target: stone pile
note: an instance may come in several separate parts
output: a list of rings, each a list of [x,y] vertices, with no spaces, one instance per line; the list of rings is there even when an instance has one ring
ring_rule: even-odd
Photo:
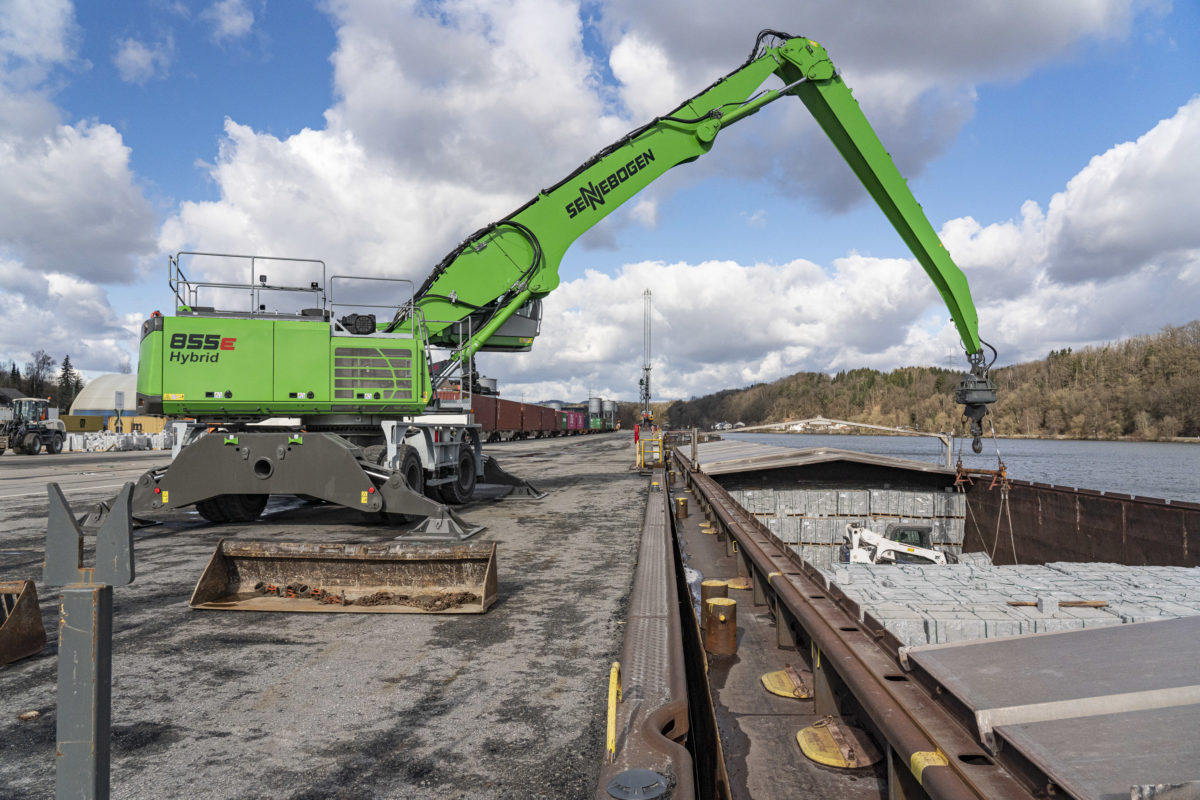
[[[876,533],[883,534],[890,523],[929,524],[934,547],[956,554],[960,552],[964,534],[966,508],[965,495],[955,492],[877,488],[843,489],[775,489],[731,490],[732,498],[762,522],[782,541],[815,566],[829,566],[836,563],[847,523],[859,523]]]
[[[840,564],[819,570],[827,584],[834,584],[908,646],[1077,629],[1200,615],[1200,568],[1059,562],[1043,565],[994,566],[989,564],[915,565],[884,565]],[[1073,601],[1104,601],[1104,607],[1073,607],[1062,603]],[[1009,605],[1010,600],[1038,605]]]

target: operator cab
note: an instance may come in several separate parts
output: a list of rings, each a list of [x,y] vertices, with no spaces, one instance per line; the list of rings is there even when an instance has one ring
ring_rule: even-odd
[[[26,421],[39,421],[47,419],[49,414],[49,403],[47,399],[25,397],[14,399],[13,404],[14,418]]]
[[[885,531],[885,538],[903,545],[928,549],[932,549],[932,527],[927,525],[913,525],[905,523],[894,523],[888,525]]]

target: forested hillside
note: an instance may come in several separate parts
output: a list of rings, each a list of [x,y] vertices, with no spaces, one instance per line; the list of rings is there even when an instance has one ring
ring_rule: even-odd
[[[1200,320],[1178,327],[1168,327],[1158,334],[1140,336],[1092,349],[1052,351],[1044,360],[993,369],[999,398],[992,415],[999,435],[1161,439],[1200,436]],[[667,411],[671,427],[707,427],[722,421],[754,424],[818,416],[933,431],[953,430],[959,421],[959,409],[952,400],[961,373],[937,367],[906,367],[887,372],[861,368],[832,376],[821,373],[799,373],[774,382],[672,403]]]

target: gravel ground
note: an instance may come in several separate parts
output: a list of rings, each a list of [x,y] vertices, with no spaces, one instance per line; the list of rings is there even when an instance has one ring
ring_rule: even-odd
[[[551,493],[544,501],[477,502],[462,508],[464,517],[490,526],[474,541],[497,541],[501,599],[486,615],[302,614],[191,611],[186,607],[192,588],[220,537],[306,541],[388,541],[397,532],[366,523],[354,512],[274,500],[261,521],[247,525],[210,526],[188,511],[174,511],[135,534],[137,581],[115,590],[112,732],[113,798],[565,798],[593,796],[603,752],[603,714],[609,665],[619,653],[645,501],[646,480],[626,470],[633,453],[627,433],[487,446],[503,467]],[[150,466],[144,453],[0,458],[0,581],[35,577],[49,637],[57,638],[57,594],[40,581],[46,508],[44,480],[60,481],[75,507],[115,493],[111,485]],[[54,780],[56,647],[53,642],[41,655],[0,668],[0,799],[52,797]],[[18,713],[39,710],[39,719],[21,723]]]

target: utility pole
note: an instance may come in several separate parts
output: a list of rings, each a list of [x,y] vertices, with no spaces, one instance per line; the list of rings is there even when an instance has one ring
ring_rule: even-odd
[[[642,369],[642,376],[639,382],[640,390],[640,400],[642,407],[642,422],[648,423],[651,418],[650,404],[651,386],[651,291],[646,289],[643,296],[644,300],[644,357]]]

